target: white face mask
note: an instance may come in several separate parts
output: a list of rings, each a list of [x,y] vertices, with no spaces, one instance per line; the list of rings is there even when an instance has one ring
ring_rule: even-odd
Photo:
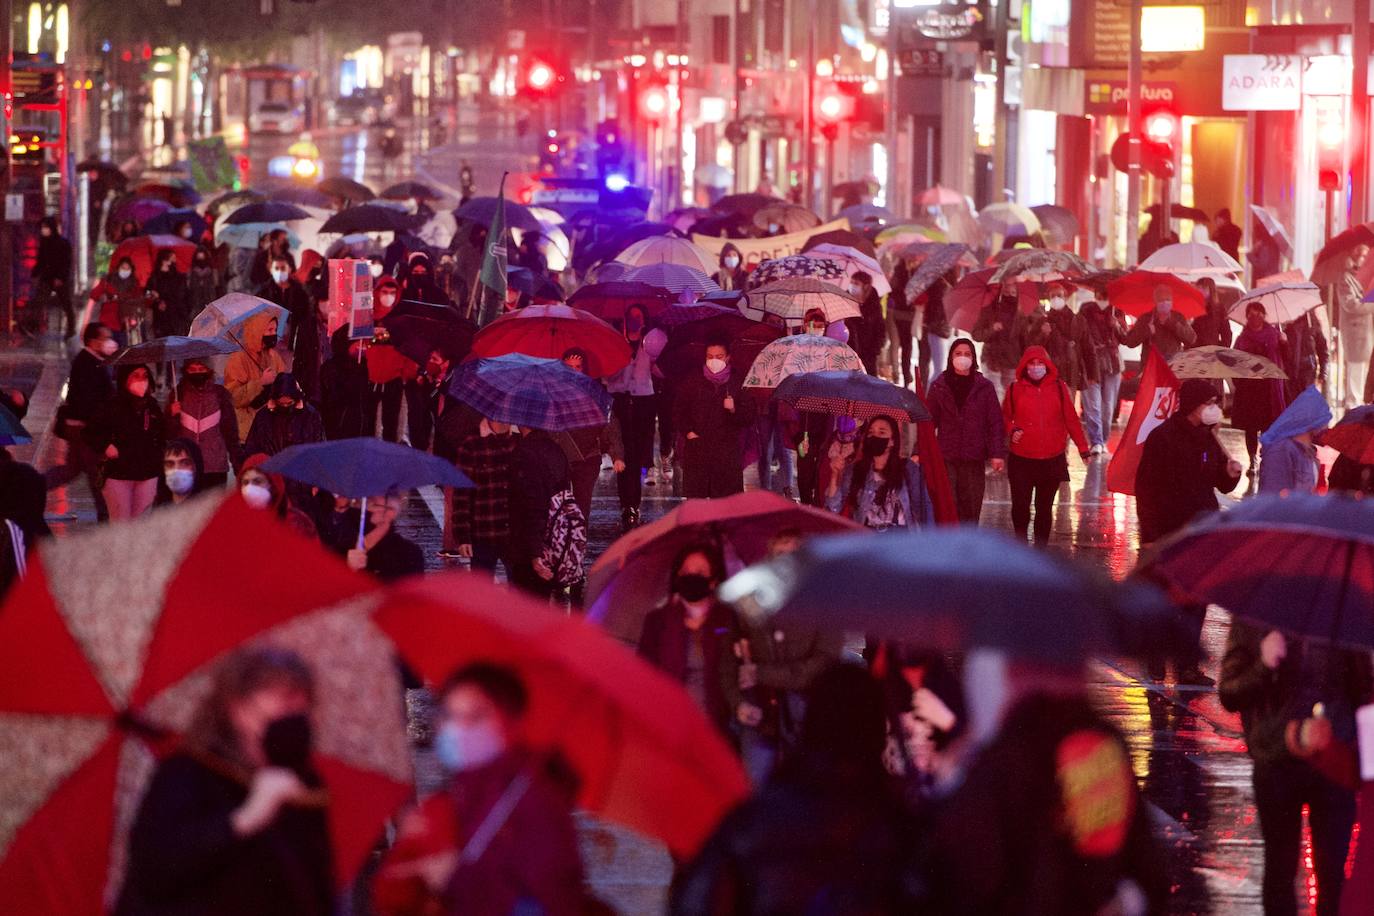
[[[722,260],[725,267],[732,270],[739,266],[740,260],[738,256],[729,255]]]
[[[194,471],[187,469],[172,469],[165,472],[165,478],[168,489],[175,495],[186,495],[190,493],[194,485]]]
[[[395,294],[387,293],[379,295],[380,304],[385,307],[389,308],[395,304],[396,300]]]
[[[117,341],[112,338],[107,338],[99,341],[97,348],[98,352],[107,357],[115,354],[119,348]]]
[[[132,276],[133,271],[129,268],[125,267],[118,270],[118,277],[122,279],[127,279]]]
[[[374,262],[370,264],[369,269],[372,277],[376,278],[381,276],[383,272],[383,265],[379,263]]]
[[[768,229],[769,233],[777,233],[780,227],[778,223],[768,223]]]
[[[1201,423],[1207,426],[1213,426],[1219,424],[1223,417],[1223,410],[1219,405],[1213,404],[1209,404],[1203,408],[1200,415]]]
[[[971,369],[973,362],[972,358],[967,356],[957,356],[952,359],[952,364],[956,371],[960,373],[966,373]]]
[[[1066,307],[1067,302],[1064,297],[1061,296],[1051,297],[1050,302],[1051,308],[1058,309]]]
[[[127,387],[130,393],[136,397],[144,397],[147,393],[149,386],[149,382],[145,380],[135,380],[130,382]]]
[[[861,295],[861,286],[852,283],[849,287],[849,293],[853,296],[857,298]]]
[[[275,282],[282,284],[286,283],[289,277],[289,272],[286,270],[276,269],[272,271],[272,276]]]
[[[1026,374],[1031,380],[1038,381],[1043,380],[1047,373],[1047,366],[1040,364],[1033,364],[1027,367]]]
[[[707,370],[714,374],[718,374],[725,370],[728,364],[724,359],[708,359],[705,364]]]
[[[256,483],[247,483],[242,486],[241,493],[246,503],[254,509],[266,509],[272,501],[272,493],[270,489]]]
[[[438,759],[445,770],[452,773],[477,769],[497,759],[505,750],[505,737],[495,728],[488,725],[462,726],[446,721],[435,737],[434,748]]]

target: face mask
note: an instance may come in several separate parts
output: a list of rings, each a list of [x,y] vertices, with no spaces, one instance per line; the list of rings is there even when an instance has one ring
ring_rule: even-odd
[[[732,270],[739,266],[740,260],[738,257],[731,255],[732,256],[727,256],[722,260],[725,267]]]
[[[695,603],[703,600],[711,594],[711,585],[708,577],[698,574],[681,574],[676,577],[675,588],[676,593],[685,601],[689,603]]]
[[[1051,298],[1050,301],[1051,308],[1057,309],[1064,308],[1067,304],[1064,297],[1057,296]]]
[[[172,267],[172,262],[164,262],[160,267],[161,272],[168,272]]]
[[[850,285],[848,288],[850,295],[855,297],[859,297],[861,293],[861,287],[857,285]]]
[[[189,227],[182,230],[180,234],[182,238],[190,239],[192,235],[191,229]]]
[[[133,380],[128,383],[127,387],[129,392],[136,398],[141,398],[146,395],[149,387],[149,382],[145,380]]]
[[[768,229],[769,233],[777,233],[780,227],[779,224],[773,223],[768,223]]]
[[[286,283],[289,277],[289,272],[286,270],[276,269],[272,271],[272,276],[275,282],[282,284]]]
[[[487,726],[460,726],[446,721],[440,728],[435,738],[434,747],[438,760],[445,770],[452,773],[476,769],[498,758],[505,750],[505,738],[494,728]]]
[[[114,355],[119,350],[118,343],[112,338],[108,338],[100,341],[97,346],[98,351],[106,357]]]
[[[891,443],[891,439],[875,436],[866,436],[863,445],[865,455],[870,458],[875,458],[886,453]]]
[[[383,265],[375,262],[370,264],[369,270],[373,278],[377,278],[381,276],[383,272]]]
[[[1202,424],[1206,426],[1213,426],[1219,424],[1223,417],[1223,410],[1219,405],[1213,404],[1209,404],[1202,409],[1200,416]]]
[[[296,714],[275,719],[267,726],[262,740],[264,756],[270,765],[290,769],[299,773],[308,767],[311,752],[312,736],[310,718],[304,714]]]
[[[972,358],[967,356],[957,356],[952,359],[952,364],[956,371],[962,373],[968,372],[971,369],[973,362]]]
[[[1156,303],[1156,310],[1161,316],[1168,315],[1172,310],[1172,302],[1169,300],[1166,300]]]
[[[807,325],[807,333],[813,336],[824,336],[825,331],[826,329],[824,325],[813,325]]]
[[[272,501],[272,493],[270,489],[256,483],[251,483],[241,486],[241,493],[246,503],[254,509],[266,509]]]
[[[194,486],[194,471],[186,469],[174,469],[166,471],[164,475],[168,489],[174,494],[179,496],[189,494]]]
[[[705,365],[707,370],[713,374],[721,374],[727,367],[727,362],[723,359],[707,359]]]
[[[41,235],[44,237],[50,237],[52,234],[50,230],[45,227],[41,231]]]
[[[127,268],[120,268],[118,271],[118,277],[122,279],[129,279],[132,275],[132,269],[125,267]]]
[[[262,339],[262,345],[264,349],[271,349],[276,346],[278,339],[278,335],[274,334],[264,335]]]
[[[210,377],[209,373],[201,372],[187,373],[185,376],[187,383],[195,387],[204,386],[208,381]]]
[[[1026,373],[1029,378],[1034,381],[1039,381],[1044,379],[1047,373],[1047,367],[1040,364],[1033,364],[1027,367]]]
[[[396,302],[396,298],[395,294],[383,294],[379,296],[379,302],[384,307],[390,308]]]

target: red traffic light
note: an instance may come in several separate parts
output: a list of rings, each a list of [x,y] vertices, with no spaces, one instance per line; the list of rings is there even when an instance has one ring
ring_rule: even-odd
[[[852,117],[855,106],[854,99],[833,83],[819,87],[814,100],[814,114],[817,120],[823,124],[833,125]]]
[[[556,73],[550,65],[541,61],[535,61],[529,68],[527,74],[527,85],[534,91],[545,91],[551,88],[557,77]]]
[[[1161,144],[1171,144],[1177,139],[1179,128],[1178,118],[1173,113],[1165,111],[1158,111],[1145,116],[1144,134],[1150,141]]]
[[[651,85],[644,88],[639,95],[639,109],[641,114],[646,120],[655,121],[661,120],[667,116],[670,105],[669,95],[666,87],[659,85]]]

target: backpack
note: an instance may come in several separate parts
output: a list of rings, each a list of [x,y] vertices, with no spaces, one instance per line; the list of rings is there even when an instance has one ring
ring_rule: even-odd
[[[587,522],[569,487],[551,497],[541,556],[541,560],[553,573],[552,582],[560,586],[574,585],[583,578],[583,563],[587,548]]]

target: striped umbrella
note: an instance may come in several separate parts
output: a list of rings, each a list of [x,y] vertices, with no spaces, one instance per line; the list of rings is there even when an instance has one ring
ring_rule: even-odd
[[[669,236],[655,236],[639,240],[617,254],[615,260],[634,267],[638,267],[661,263],[677,264],[695,269],[709,275],[717,270],[718,266],[710,254],[688,240]]]
[[[675,294],[687,290],[699,293],[719,292],[720,288],[704,271],[678,264],[659,262],[631,269],[621,277],[620,281],[632,283],[643,283]]]
[[[808,311],[819,309],[825,314],[827,324],[861,316],[860,303],[837,285],[810,278],[783,279],[762,286],[748,293],[748,304],[751,309],[781,317],[784,321],[801,322]]]
[[[809,372],[792,375],[784,379],[774,392],[774,397],[789,404],[797,410],[849,416],[863,422],[881,414],[915,422],[932,418],[915,393],[863,372],[853,370]]]
[[[513,353],[464,363],[455,371],[449,393],[488,419],[513,425],[556,432],[606,424],[612,398],[598,381],[568,368],[558,359],[547,359]]]

